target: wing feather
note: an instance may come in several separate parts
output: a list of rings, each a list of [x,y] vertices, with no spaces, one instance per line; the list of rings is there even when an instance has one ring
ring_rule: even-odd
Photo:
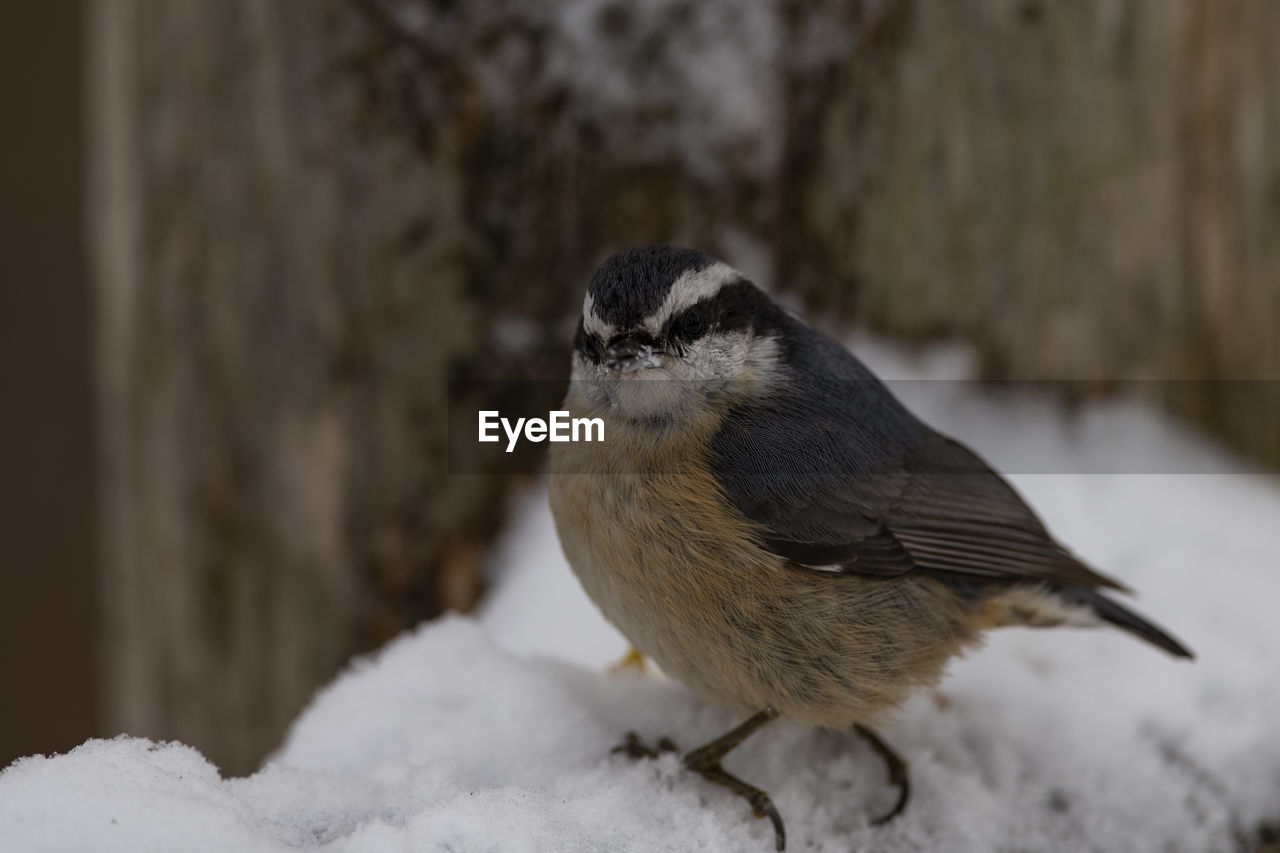
[[[809,393],[733,412],[712,444],[712,464],[728,498],[749,519],[762,527],[762,545],[798,566],[885,577],[918,572],[996,582],[1037,582],[1061,586],[1124,589],[1119,583],[1090,569],[1059,544],[1014,489],[971,450],[920,423],[852,355],[825,346],[805,384]]]

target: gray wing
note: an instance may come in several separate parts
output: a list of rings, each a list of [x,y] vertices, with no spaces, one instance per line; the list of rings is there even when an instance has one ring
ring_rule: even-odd
[[[1047,583],[1062,586],[1124,589],[1119,583],[1088,568],[1057,543],[1014,489],[968,448],[928,428],[903,408],[890,392],[859,365],[855,379],[812,376],[807,397],[786,396],[769,404],[733,413],[712,443],[712,463],[727,498],[749,519],[761,526],[763,545],[796,565],[877,576],[898,576],[915,571],[976,580]]]

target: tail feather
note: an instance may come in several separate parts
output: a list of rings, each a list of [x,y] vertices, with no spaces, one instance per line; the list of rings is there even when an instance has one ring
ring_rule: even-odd
[[[1194,659],[1194,654],[1166,632],[1137,614],[1109,598],[1094,590],[1082,587],[1071,587],[1060,590],[1060,595],[1067,600],[1087,607],[1099,618],[1128,632],[1156,646],[1177,657]]]

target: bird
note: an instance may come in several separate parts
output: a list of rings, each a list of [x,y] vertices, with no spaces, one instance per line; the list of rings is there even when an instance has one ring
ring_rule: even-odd
[[[893,808],[874,823],[888,822],[905,808],[910,788],[906,763],[874,730],[912,694],[937,684],[949,660],[975,647],[987,630],[1003,626],[1114,626],[1179,658],[1194,657],[1183,644],[1112,597],[1129,589],[1090,567],[1061,545],[1011,485],[968,447],[919,421],[842,343],[815,328],[738,270],[702,251],[671,244],[624,249],[605,260],[590,279],[574,337],[566,411],[604,422],[604,441],[554,443],[549,454],[549,501],[562,550],[589,598],[634,647],[703,700],[747,718],[741,725],[682,757],[685,767],[747,799],[755,816],[771,819],[778,851],[785,848],[785,825],[767,792],[723,770],[722,758],[775,718],[860,735],[880,755],[899,794]],[[655,751],[632,732],[618,749],[638,758],[676,747],[666,738]]]

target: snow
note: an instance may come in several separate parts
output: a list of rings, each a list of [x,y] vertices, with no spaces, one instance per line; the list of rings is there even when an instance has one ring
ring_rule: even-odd
[[[1073,550],[1142,592],[1137,607],[1191,645],[1196,662],[1179,662],[1116,631],[1005,630],[953,668],[940,688],[909,703],[884,735],[911,764],[912,799],[904,816],[883,828],[868,825],[894,798],[879,760],[856,738],[779,723],[765,729],[730,756],[729,769],[769,790],[785,819],[792,851],[1026,850],[1189,851],[1248,849],[1260,825],[1280,819],[1280,637],[1272,611],[1280,596],[1280,486],[1186,430],[1131,401],[1090,405],[1067,417],[1043,397],[985,398],[966,382],[963,353],[945,351],[917,360],[865,339],[856,348],[918,410],[1001,466]],[[0,849],[7,851],[555,851],[771,850],[772,832],[740,799],[683,771],[674,755],[638,762],[608,752],[630,730],[694,747],[737,723],[661,677],[605,671],[627,646],[585,598],[560,555],[541,486],[531,491],[493,558],[494,592],[476,618],[450,617],[421,627],[351,667],[317,695],[276,755],[253,777],[227,779],[192,747],[128,737],[90,741],[63,756],[24,758],[0,773]]]

